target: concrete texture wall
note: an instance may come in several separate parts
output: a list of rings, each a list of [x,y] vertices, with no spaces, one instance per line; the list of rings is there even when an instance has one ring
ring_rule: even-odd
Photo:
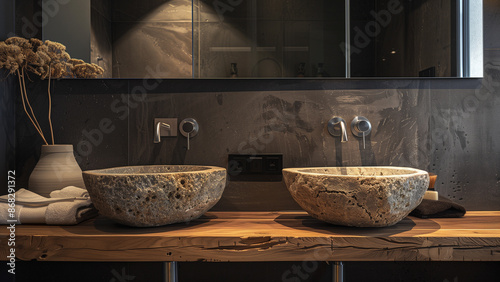
[[[113,78],[137,78],[156,77],[187,78],[192,77],[192,23],[191,0],[149,0],[147,1],[111,1],[112,9],[112,37],[113,59]]]
[[[84,170],[122,165],[155,164],[202,164],[227,167],[227,153],[283,153],[285,167],[377,165],[411,166],[427,170],[438,174],[437,190],[468,208],[474,210],[498,210],[500,206],[498,191],[498,151],[496,139],[500,133],[495,126],[485,131],[486,121],[497,116],[498,96],[496,68],[486,67],[486,79],[396,80],[282,81],[249,80],[245,82],[230,80],[202,80],[195,84],[188,80],[147,81],[139,80],[97,80],[59,81],[55,83],[53,105],[56,142],[74,144]],[[295,207],[282,183],[252,183],[230,182],[217,209],[226,210],[254,210],[287,209]],[[187,152],[185,137],[167,138],[159,144],[153,144],[153,121],[154,117],[196,118],[201,125],[200,133],[191,142],[192,149]],[[367,141],[367,148],[363,149],[361,140],[349,134],[349,142],[341,143],[326,132],[326,124],[332,116],[341,116],[349,122],[358,114],[369,118],[373,125],[373,130]],[[32,140],[37,136],[20,111],[17,129],[20,145],[24,150],[18,154],[19,165],[30,164],[19,169],[27,176],[36,162],[35,152],[40,145]],[[113,121],[114,129],[110,134],[99,133],[99,124],[104,118]],[[45,88],[44,83],[32,84],[28,91],[38,92]],[[37,105],[45,107],[43,95],[37,95]],[[274,197],[263,197],[263,190]],[[488,60],[488,65],[496,63]]]
[[[489,207],[494,210],[500,210],[500,127],[493,125],[500,114],[500,38],[496,29],[500,24],[500,2],[492,0],[483,1],[484,9],[484,78],[477,88],[466,91],[451,90],[432,94],[430,107],[431,113],[431,154],[432,160],[430,169],[439,173],[437,186],[441,193],[458,202],[465,202],[476,203],[474,209],[482,209]]]

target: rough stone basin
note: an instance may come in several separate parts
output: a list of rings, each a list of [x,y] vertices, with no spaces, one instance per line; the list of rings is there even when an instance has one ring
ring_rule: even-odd
[[[283,174],[286,185],[292,196],[299,205],[313,217],[323,221],[338,225],[362,227],[381,227],[393,225],[400,221],[419,205],[428,187],[429,177],[426,171],[411,168],[399,167],[322,167],[318,168],[293,168],[283,169]]]
[[[142,227],[158,226],[181,222],[186,222],[198,218],[215,205],[220,199],[226,184],[226,169],[217,167],[206,166],[172,165],[157,165],[155,166],[132,166],[86,171],[82,173],[84,181],[93,203],[100,213],[120,223],[131,226]]]

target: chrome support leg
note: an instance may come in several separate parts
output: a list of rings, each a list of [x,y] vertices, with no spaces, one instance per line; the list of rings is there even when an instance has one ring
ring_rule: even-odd
[[[167,282],[178,282],[178,277],[177,262],[165,262],[164,265],[164,281]]]
[[[343,268],[343,263],[341,262],[333,262],[332,269],[332,281],[335,282],[342,282],[344,281]]]

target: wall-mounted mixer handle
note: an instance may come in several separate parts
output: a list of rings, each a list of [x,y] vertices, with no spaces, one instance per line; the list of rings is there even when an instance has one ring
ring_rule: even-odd
[[[351,130],[354,136],[363,138],[363,147],[365,150],[366,146],[366,136],[367,136],[371,133],[372,127],[371,123],[368,119],[362,116],[357,116],[352,120],[351,125]]]
[[[187,138],[187,150],[191,149],[190,148],[190,139],[197,135],[197,134],[199,130],[199,125],[195,119],[191,118],[187,118],[183,120],[182,120],[179,127],[180,129],[181,134]]]

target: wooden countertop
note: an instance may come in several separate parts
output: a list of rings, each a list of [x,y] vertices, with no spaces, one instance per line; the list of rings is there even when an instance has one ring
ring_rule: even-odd
[[[330,261],[500,261],[500,211],[470,211],[463,218],[441,219],[423,219],[408,217],[394,226],[383,228],[351,228],[332,225],[313,219],[304,212],[208,212],[201,218],[191,222],[153,228],[136,228],[119,225],[105,218],[101,217],[72,226],[16,225],[15,252],[19,260],[58,261],[275,261],[300,261],[305,260]],[[0,232],[0,256],[5,260],[10,247],[6,247],[9,234],[4,225]]]

